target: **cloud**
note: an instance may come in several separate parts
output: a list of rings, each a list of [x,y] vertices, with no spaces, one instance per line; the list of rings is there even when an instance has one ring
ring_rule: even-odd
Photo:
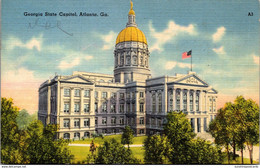
[[[217,32],[212,35],[213,42],[217,42],[221,40],[225,33],[226,29],[226,28],[222,26],[223,27],[219,27],[217,30]]]
[[[252,54],[253,60],[255,64],[260,65],[260,60],[259,56],[257,56],[254,54]]]
[[[35,48],[36,50],[41,51],[42,47],[43,39],[43,35],[39,35],[38,37],[33,37],[29,40],[26,42],[22,42],[19,38],[13,37],[9,37],[6,43],[6,48],[10,50],[14,49],[16,47],[24,48],[29,49],[31,50]]]
[[[166,70],[170,70],[178,66],[178,67],[183,68],[187,68],[185,67],[190,68],[190,64],[186,63],[179,63],[175,61],[168,61],[167,63],[166,61],[165,68]]]
[[[108,50],[113,48],[115,44],[115,40],[117,35],[115,32],[111,31],[110,30],[109,34],[105,35],[99,35],[104,42],[103,48],[101,49],[105,50]]]
[[[197,33],[195,30],[195,26],[192,24],[187,25],[189,26],[182,26],[177,24],[173,21],[169,21],[168,26],[168,27],[161,32],[156,32],[155,28],[153,27],[152,22],[149,22],[149,28],[151,36],[156,39],[156,41],[150,48],[150,52],[152,52],[156,50],[159,51],[163,51],[163,45],[170,41],[175,37],[178,35],[183,34],[196,35]]]
[[[93,56],[89,55],[87,55],[80,53],[72,51],[70,51],[69,55],[65,56],[63,60],[59,63],[58,68],[62,70],[70,69],[80,64],[82,60],[84,60],[88,61],[94,58]]]
[[[218,48],[213,48],[212,50],[219,55],[222,55],[227,53],[224,51],[224,47],[222,46]]]

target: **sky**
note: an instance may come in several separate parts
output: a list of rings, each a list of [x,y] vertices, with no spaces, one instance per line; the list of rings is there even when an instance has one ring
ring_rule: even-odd
[[[25,109],[30,113],[36,112],[38,108],[38,89],[41,83],[57,74],[62,75],[71,75],[73,71],[81,71],[113,74],[114,58],[113,53],[117,35],[126,25],[130,4],[129,0],[116,0],[112,1],[104,0],[46,0],[42,1],[28,0],[2,0],[1,69],[1,96],[13,98],[15,105],[21,109]],[[193,71],[201,78],[218,91],[218,108],[223,107],[225,102],[232,101],[239,95],[259,101],[259,0],[181,0],[160,0],[133,0],[133,8],[135,12],[138,28],[143,31],[146,37],[150,53],[150,68],[153,77],[164,75],[173,76],[177,73],[186,74],[190,69],[190,59],[182,60],[182,52],[192,50]],[[79,16],[80,12],[95,13],[99,16]],[[65,13],[77,13],[77,16],[59,16],[60,12]],[[45,12],[58,14],[56,16],[45,16]],[[100,16],[101,11],[108,16]],[[41,14],[44,16],[35,16]]]

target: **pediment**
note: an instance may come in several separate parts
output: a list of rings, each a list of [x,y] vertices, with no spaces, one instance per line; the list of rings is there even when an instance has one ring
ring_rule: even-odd
[[[197,76],[193,74],[193,75],[184,76],[183,78],[177,80],[176,83],[191,85],[203,86],[207,87],[208,85],[208,84]]]
[[[211,88],[208,92],[208,93],[213,94],[217,94],[218,93],[215,89]]]
[[[76,75],[78,76],[71,76],[63,79],[60,81],[68,82],[83,83],[93,84],[93,82],[87,79],[80,75]]]

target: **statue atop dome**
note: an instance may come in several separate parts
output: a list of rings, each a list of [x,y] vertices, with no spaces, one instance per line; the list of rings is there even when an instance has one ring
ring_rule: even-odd
[[[129,13],[129,15],[135,15],[135,13],[133,9],[133,4],[132,0],[130,0],[130,5],[131,5]]]

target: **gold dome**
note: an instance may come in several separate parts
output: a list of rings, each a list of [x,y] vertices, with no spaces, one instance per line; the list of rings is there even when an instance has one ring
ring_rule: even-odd
[[[147,44],[146,38],[144,34],[141,30],[136,27],[127,27],[121,31],[118,35],[116,40],[116,44],[121,43],[119,42],[133,41],[138,42],[142,42],[146,44]]]

